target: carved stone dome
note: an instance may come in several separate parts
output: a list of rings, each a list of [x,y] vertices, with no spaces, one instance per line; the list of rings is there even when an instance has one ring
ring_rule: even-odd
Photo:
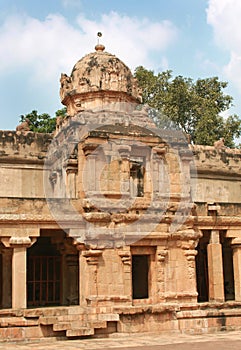
[[[119,111],[120,103],[129,103],[135,105],[141,103],[141,92],[137,84],[137,80],[133,76],[129,68],[119,59],[116,56],[104,51],[105,47],[99,44],[95,46],[96,51],[88,54],[78,61],[73,68],[70,78],[65,74],[61,74],[61,85],[60,94],[62,103],[67,106],[68,114],[73,115],[84,110],[102,107],[110,106],[114,107],[117,102]]]

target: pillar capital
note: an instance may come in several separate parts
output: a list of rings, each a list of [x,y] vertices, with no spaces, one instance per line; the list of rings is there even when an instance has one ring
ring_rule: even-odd
[[[236,237],[231,240],[231,244],[233,248],[241,248],[241,237]]]
[[[36,242],[37,238],[35,237],[23,237],[14,236],[10,237],[5,237],[1,238],[1,242],[3,243],[5,247],[9,248],[24,247],[29,247],[33,245]]]

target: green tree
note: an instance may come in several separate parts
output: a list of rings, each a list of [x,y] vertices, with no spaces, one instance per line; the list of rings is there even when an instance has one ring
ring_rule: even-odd
[[[58,110],[57,110],[55,114],[55,117],[51,117],[50,115],[46,113],[40,114],[35,110],[34,110],[30,113],[23,115],[20,116],[20,122],[28,121],[28,123],[30,130],[34,132],[45,133],[51,133],[55,130],[56,126],[56,118],[59,117],[65,118],[66,114],[66,107],[63,108]]]
[[[221,116],[222,113],[227,111],[232,105],[233,98],[222,91],[227,87],[227,82],[219,81],[217,77],[202,79],[198,79],[195,83],[191,78],[187,78],[180,76],[173,78],[170,70],[159,73],[155,75],[153,71],[145,69],[141,66],[136,68],[135,72],[135,76],[138,80],[139,84],[143,91],[143,103],[146,103],[155,110],[150,114],[158,126],[174,127],[183,130],[183,132],[189,135],[193,143],[207,145],[211,145],[220,138],[223,137],[225,141],[225,145],[229,147],[234,147],[234,138],[241,136],[241,121],[237,115],[230,116],[226,119]]]

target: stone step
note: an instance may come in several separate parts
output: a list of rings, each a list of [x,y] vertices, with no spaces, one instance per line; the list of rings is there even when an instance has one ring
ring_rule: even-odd
[[[58,323],[58,316],[50,316],[44,317],[46,316],[40,316],[39,319],[39,324],[44,325],[51,325],[56,323],[57,321]]]
[[[17,317],[0,317],[0,326],[1,328],[6,327],[21,327],[30,326],[34,326],[38,325],[38,319],[26,319],[23,317],[19,317],[15,316]]]
[[[98,319],[98,320],[105,321],[119,321],[119,314],[112,313],[110,314],[106,314],[103,313],[96,315]]]
[[[97,320],[95,321],[91,321],[87,323],[87,327],[90,328],[95,328],[93,329],[100,328],[107,328],[107,321],[101,321]]]
[[[85,327],[81,327],[83,328],[73,329],[75,328],[66,331],[66,336],[69,337],[79,337],[83,336],[94,335],[94,329]]]
[[[53,331],[65,331],[69,329],[71,329],[71,322],[65,321],[67,322],[62,321],[54,324],[53,325]]]

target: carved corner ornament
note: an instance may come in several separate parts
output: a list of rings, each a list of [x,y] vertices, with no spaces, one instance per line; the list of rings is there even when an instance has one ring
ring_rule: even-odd
[[[131,264],[131,254],[130,250],[120,250],[119,252],[118,250],[118,255],[119,255],[121,259],[123,264],[126,265],[130,266]]]
[[[161,249],[157,251],[157,261],[160,262],[160,263],[165,261],[166,259],[168,254],[168,250],[166,249]]]
[[[99,258],[102,256],[103,250],[95,249],[89,249],[91,250],[83,251],[83,255],[86,259],[87,263],[90,265],[98,265],[99,261]]]

